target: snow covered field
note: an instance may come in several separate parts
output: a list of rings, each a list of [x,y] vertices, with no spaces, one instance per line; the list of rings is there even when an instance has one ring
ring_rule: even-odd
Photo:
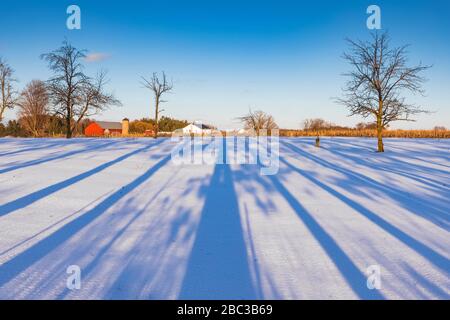
[[[257,165],[175,165],[169,156],[174,144],[168,139],[153,140],[149,139],[0,139],[0,299],[178,299],[214,298],[237,299],[450,299],[450,141],[386,139],[386,154],[374,154],[375,141],[371,139],[323,138],[320,149],[314,148],[312,138],[280,140],[280,169],[276,176],[262,176]],[[81,267],[81,289],[72,291],[66,287],[67,269],[71,264]],[[379,265],[381,272],[381,290],[369,290],[366,283],[368,266]]]

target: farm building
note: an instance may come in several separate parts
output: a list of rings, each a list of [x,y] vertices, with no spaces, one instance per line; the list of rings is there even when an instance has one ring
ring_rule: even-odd
[[[216,129],[212,126],[194,122],[188,125],[182,129],[184,135],[185,134],[211,134],[213,130],[215,130]]]
[[[92,136],[115,135],[128,135],[129,127],[129,121],[126,117],[122,122],[99,121],[95,121],[89,124],[85,129],[85,136]]]

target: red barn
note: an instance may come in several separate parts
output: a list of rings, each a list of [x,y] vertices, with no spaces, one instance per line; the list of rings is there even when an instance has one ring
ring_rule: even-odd
[[[94,136],[113,135],[117,135],[128,134],[128,119],[124,119],[122,123],[118,122],[98,121],[93,122],[88,125],[85,129],[85,136]]]

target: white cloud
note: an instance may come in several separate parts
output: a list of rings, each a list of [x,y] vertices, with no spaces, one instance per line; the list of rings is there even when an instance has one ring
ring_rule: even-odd
[[[86,55],[85,60],[87,62],[98,62],[103,61],[109,58],[110,56],[109,54],[101,53],[91,53]]]

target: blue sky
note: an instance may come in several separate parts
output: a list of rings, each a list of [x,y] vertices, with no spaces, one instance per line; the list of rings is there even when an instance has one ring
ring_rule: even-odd
[[[353,125],[362,120],[356,117],[348,118],[346,109],[334,103],[332,98],[340,95],[345,79],[340,75],[349,69],[341,57],[345,49],[344,38],[365,39],[370,35],[366,25],[366,8],[372,4],[380,5],[382,12],[382,28],[389,31],[394,45],[412,44],[410,58],[412,64],[421,61],[435,66],[425,74],[429,80],[426,84],[427,96],[411,96],[409,102],[421,104],[436,113],[418,117],[416,123],[396,123],[395,128],[430,128],[436,125],[450,126],[450,18],[450,4],[448,0],[333,1],[236,1],[232,0],[198,1],[99,1],[22,1],[3,0],[0,24],[0,56],[6,59],[16,71],[19,89],[32,79],[47,79],[50,75],[45,63],[38,56],[57,48],[65,37],[77,47],[104,58],[87,64],[87,73],[93,75],[100,69],[108,69],[110,80],[109,87],[123,103],[123,107],[111,109],[96,118],[104,120],[119,120],[125,116],[133,119],[153,115],[151,92],[141,87],[139,78],[163,70],[174,80],[174,92],[168,96],[164,114],[178,118],[208,122],[223,128],[240,127],[235,118],[247,112],[250,107],[272,113],[280,126],[286,128],[298,128],[305,118],[320,117],[339,124]],[[81,7],[82,30],[67,30],[66,25],[66,9],[72,3]],[[7,117],[12,118],[16,112],[8,112]]]

